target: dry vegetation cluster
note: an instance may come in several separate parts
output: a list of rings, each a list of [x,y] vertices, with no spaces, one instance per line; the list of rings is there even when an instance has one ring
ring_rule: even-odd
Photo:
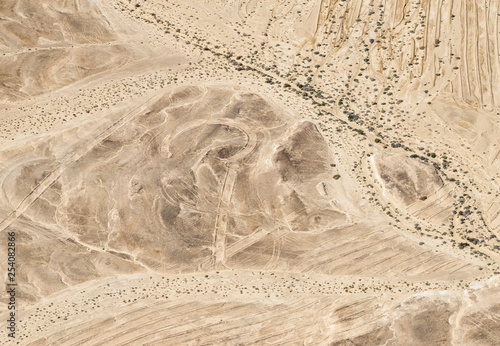
[[[242,344],[493,344],[498,340],[500,252],[500,76],[499,43],[500,6],[496,1],[378,0],[279,1],[159,0],[34,1],[18,0],[0,6],[0,187],[0,231],[15,230],[18,235],[19,344]],[[0,316],[8,314],[2,302]]]

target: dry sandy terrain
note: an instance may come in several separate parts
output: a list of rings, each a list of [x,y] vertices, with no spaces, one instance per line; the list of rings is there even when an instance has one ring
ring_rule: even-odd
[[[0,279],[0,344],[27,345],[500,345],[500,4],[491,0],[339,0],[303,1],[255,0],[108,0],[13,0],[0,2]],[[8,326],[12,311],[15,315],[15,338]],[[15,286],[15,309],[11,303]]]

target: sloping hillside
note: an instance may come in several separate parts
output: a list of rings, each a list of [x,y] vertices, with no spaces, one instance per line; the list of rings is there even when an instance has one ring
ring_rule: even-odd
[[[307,1],[121,1],[17,1],[0,4],[0,233],[15,232],[16,280],[9,279],[8,240],[0,242],[0,273],[6,288],[0,296],[0,340],[27,345],[217,344],[400,345],[493,345],[499,337],[500,211],[499,4],[494,1],[473,0]],[[16,339],[8,336],[9,281],[16,284]]]

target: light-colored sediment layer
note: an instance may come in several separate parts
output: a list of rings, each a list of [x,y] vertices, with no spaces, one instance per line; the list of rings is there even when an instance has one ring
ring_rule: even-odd
[[[211,1],[38,1],[18,0],[0,5],[0,234],[16,231],[18,342],[23,345],[210,344],[269,344],[492,345],[499,339],[498,278],[500,271],[500,178],[499,9],[497,1],[389,0],[313,1],[302,3],[265,0]],[[0,278],[7,274],[7,242],[0,241]],[[8,295],[4,292],[1,297],[0,319],[6,321]],[[0,341],[5,340],[5,322],[0,322]]]

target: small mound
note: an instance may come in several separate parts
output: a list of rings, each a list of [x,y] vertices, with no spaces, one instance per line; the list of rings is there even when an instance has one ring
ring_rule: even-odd
[[[411,204],[421,198],[429,196],[436,192],[443,184],[441,179],[435,168],[430,165],[417,160],[400,155],[394,154],[378,154],[373,157],[374,168],[379,180],[383,187],[385,193],[389,193],[398,200],[407,205]]]

